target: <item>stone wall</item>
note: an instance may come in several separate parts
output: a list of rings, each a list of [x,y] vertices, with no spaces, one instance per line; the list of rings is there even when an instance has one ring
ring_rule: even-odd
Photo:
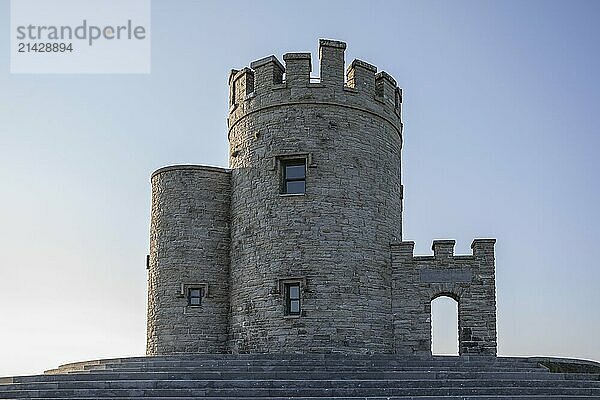
[[[197,166],[174,166],[157,170],[152,177],[152,206],[148,287],[147,355],[182,353],[220,353],[226,351],[229,301],[228,285],[230,238],[229,220],[230,194],[230,172],[220,168]],[[201,287],[205,295],[200,306],[188,306],[187,289],[191,287]]]
[[[413,256],[414,242],[403,242],[392,245],[393,304],[395,347],[396,352],[406,354],[431,354],[431,301],[440,296],[448,296],[458,301],[459,351],[461,355],[472,354],[497,355],[496,329],[495,264],[494,257],[494,239],[475,239],[472,245],[473,255],[454,255],[454,240],[433,241],[434,256]]]
[[[309,53],[289,53],[284,55],[285,69],[274,56],[252,62],[251,67],[232,72],[230,79],[231,108],[228,120],[232,177],[232,215],[230,352],[338,352],[349,353],[392,352],[392,335],[390,241],[401,239],[402,189],[400,171],[401,132],[400,93],[393,78],[384,73],[377,74],[374,66],[356,60],[347,70],[349,86],[344,85],[344,43],[322,40],[320,44],[321,79],[317,83],[310,80],[311,58]],[[291,157],[304,158],[307,163],[305,195],[280,195],[280,160]],[[303,314],[299,317],[285,317],[281,281],[295,279],[301,282]]]

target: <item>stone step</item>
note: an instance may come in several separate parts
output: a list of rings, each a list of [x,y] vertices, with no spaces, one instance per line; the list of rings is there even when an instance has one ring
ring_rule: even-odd
[[[399,387],[408,388],[457,387],[559,387],[567,386],[574,388],[600,388],[600,382],[576,380],[567,383],[563,380],[532,380],[526,381],[496,380],[363,380],[300,380],[127,380],[81,381],[41,382],[21,384],[12,384],[0,385],[0,392],[20,389],[35,390],[74,389],[120,389],[135,388],[144,389],[217,388],[345,388],[350,387],[373,388]]]
[[[114,397],[136,397],[143,398],[148,396],[167,397],[189,396],[204,397],[227,397],[231,398],[244,397],[294,397],[298,396],[327,398],[348,397],[408,396],[452,396],[501,395],[505,396],[518,395],[547,395],[600,396],[600,388],[579,388],[563,387],[559,388],[535,387],[467,387],[459,388],[453,387],[415,388],[351,388],[226,388],[222,389],[212,388],[196,389],[192,388],[172,389],[67,389],[45,390],[22,390],[2,392],[3,398],[32,398],[39,397],[46,398],[50,397],[67,398],[97,398],[109,396]]]
[[[292,366],[315,367],[326,367],[343,365],[346,367],[376,367],[429,368],[433,369],[440,368],[459,368],[466,367],[491,369],[510,368],[539,368],[538,364],[534,362],[506,363],[462,362],[437,362],[433,363],[421,362],[377,361],[347,362],[342,363],[330,360],[325,362],[305,361],[295,361],[281,360],[277,362],[272,361],[260,360],[245,361],[241,360],[221,361],[178,361],[163,360],[159,361],[114,362],[92,363],[81,363],[63,366],[46,372],[51,373],[56,373],[89,369],[110,368],[115,369],[122,368],[185,367],[199,367],[212,366],[222,368],[240,366],[265,366],[274,367],[278,366],[287,367]]]
[[[323,371],[339,372],[354,371],[360,372],[365,371],[413,371],[417,372],[424,371],[449,372],[453,371],[472,372],[470,371],[491,372],[525,372],[546,371],[543,368],[531,366],[527,367],[495,367],[473,366],[438,366],[434,367],[422,366],[356,366],[338,365],[334,366],[294,365],[287,366],[277,365],[273,366],[241,365],[230,366],[210,365],[183,366],[179,365],[170,366],[168,365],[159,366],[135,365],[108,365],[99,366],[86,366],[83,370],[75,371],[67,371],[68,373],[88,371],[111,371],[115,372],[146,371],[160,372],[164,371],[175,372],[215,371],[216,370],[224,372],[250,372],[273,371],[292,371],[296,372]]]
[[[107,358],[87,361],[120,360],[172,359],[174,358],[183,360],[200,359],[269,359],[273,360],[288,359],[342,359],[346,360],[355,359],[377,359],[416,360],[442,360],[453,359],[476,360],[509,361],[519,361],[530,358],[537,358],[535,357],[501,356],[473,355],[409,355],[383,353],[373,354],[353,354],[331,353],[242,353],[238,354],[224,353],[180,353],[182,354],[162,355],[149,355]]]
[[[451,357],[402,357],[393,355],[353,356],[328,355],[187,355],[180,356],[140,357],[98,360],[66,364],[43,375],[8,378],[0,378],[0,399],[21,398],[101,398],[188,399],[201,397],[219,399],[261,398],[300,399],[318,398],[343,399],[500,399],[600,399],[600,373],[552,373],[538,364],[539,359],[527,358]],[[596,371],[597,363],[591,363],[593,368],[580,371]],[[570,362],[574,360],[559,359],[558,362]]]
[[[512,363],[516,362],[536,360],[540,357],[500,357],[478,356],[408,356],[393,354],[353,355],[331,354],[202,354],[197,354],[168,355],[123,357],[90,360],[86,360],[82,362],[125,361],[169,360],[195,361],[196,360],[202,361],[211,360],[270,360],[274,361],[285,360],[342,360],[345,362],[355,360],[379,360],[402,361],[424,361],[429,362],[461,360],[467,361],[506,362]]]
[[[271,379],[343,379],[347,380],[362,379],[387,379],[404,380],[427,379],[470,379],[493,380],[544,380],[565,379],[565,374],[557,374],[544,371],[523,372],[503,371],[387,371],[324,371],[275,371],[231,372],[215,370],[216,371],[198,371],[188,372],[166,371],[133,371],[129,372],[95,371],[67,374],[22,376],[10,378],[11,382],[4,383],[19,383],[49,381],[94,380],[143,380],[147,379],[170,380],[206,380]],[[570,378],[577,379],[596,380],[597,374],[568,374]]]
[[[283,355],[265,354],[197,354],[195,355],[167,356],[155,356],[139,357],[119,358],[85,361],[66,364],[60,367],[65,367],[90,364],[135,362],[170,361],[181,361],[204,362],[227,361],[238,362],[243,361],[259,362],[263,361],[284,362],[294,361],[327,362],[339,363],[341,361],[345,363],[374,361],[375,362],[383,362],[387,361],[403,363],[425,362],[429,364],[434,364],[438,362],[482,362],[486,364],[495,364],[506,363],[511,364],[536,362],[527,358],[511,357],[454,356],[411,356],[409,357],[397,355],[349,355],[327,354],[309,354],[305,355],[287,354]]]
[[[451,396],[382,396],[360,397],[351,397],[347,396],[334,398],[338,400],[437,400],[533,400],[551,399],[558,400],[599,400],[600,396],[574,395],[563,395],[565,394],[549,395],[543,395],[499,395]],[[236,400],[311,400],[322,399],[322,397],[274,397],[270,396],[268,397],[237,397]],[[145,396],[143,400],[198,400],[197,396],[181,396],[169,397]],[[231,397],[213,397],[205,396],[203,400],[227,400]],[[62,400],[62,397],[31,397],[31,399],[58,400]],[[115,400],[120,399],[125,400],[133,397],[102,397]]]
[[[337,365],[341,364],[348,365],[405,365],[409,366],[416,365],[492,365],[504,366],[525,365],[537,365],[537,362],[525,360],[516,362],[489,362],[485,360],[464,360],[460,359],[454,360],[438,360],[434,361],[420,360],[389,360],[385,359],[351,360],[341,360],[329,359],[325,360],[297,359],[287,359],[283,358],[278,360],[248,359],[239,359],[217,360],[206,359],[190,360],[168,359],[124,360],[108,360],[89,362],[68,364],[65,366],[76,365],[130,364],[134,365],[145,364],[150,365],[173,364],[179,364],[190,365],[211,363],[209,364],[230,365],[248,364],[261,365],[302,365],[306,364],[317,365]]]

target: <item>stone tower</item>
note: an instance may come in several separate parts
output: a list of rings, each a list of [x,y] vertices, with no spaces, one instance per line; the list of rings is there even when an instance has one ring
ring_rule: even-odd
[[[434,241],[434,257],[412,256],[412,242],[402,242],[402,202],[401,163],[402,133],[401,111],[402,93],[391,76],[366,62],[355,60],[344,70],[345,42],[319,40],[320,78],[311,78],[312,65],[310,52],[284,54],[285,68],[273,55],[251,63],[250,67],[232,71],[229,77],[228,137],[230,146],[229,169],[191,165],[165,167],[152,174],[152,210],[149,267],[148,354],[199,353],[276,353],[430,353],[431,333],[428,312],[432,298],[445,294],[459,301],[460,353],[492,354],[496,353],[494,252],[492,240],[475,240],[471,256],[454,256],[452,241]]]
[[[222,353],[227,351],[228,314],[229,310],[229,261],[230,239],[229,221],[230,209],[230,172],[220,168],[197,166],[172,166],[157,170],[152,176],[152,199],[148,288],[149,293],[148,304],[147,354],[197,353]],[[188,305],[188,296],[190,289],[201,290],[201,306]]]
[[[228,121],[232,191],[230,288],[231,292],[230,347],[233,352],[300,352],[307,351],[388,352],[392,349],[390,240],[401,240],[402,187],[400,177],[400,151],[402,145],[400,111],[401,93],[392,77],[369,64],[357,60],[349,66],[345,85],[344,60],[345,43],[321,39],[319,45],[320,79],[311,79],[311,53],[289,53],[284,55],[285,69],[273,55],[251,63],[251,69],[233,70],[230,76],[230,111]],[[284,312],[284,283],[299,281],[303,306],[301,317],[280,318]],[[305,191],[301,194],[287,194],[282,185],[285,166],[292,162],[305,167]]]

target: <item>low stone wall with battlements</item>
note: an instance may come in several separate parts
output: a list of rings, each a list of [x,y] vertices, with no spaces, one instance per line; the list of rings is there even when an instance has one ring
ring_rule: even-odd
[[[475,354],[482,355],[497,355],[496,324],[496,305],[494,249],[495,239],[477,239],[472,242],[473,255],[454,255],[455,240],[437,240],[433,242],[433,256],[413,256],[414,242],[408,241],[392,244],[391,248],[392,254],[394,338],[397,353],[406,354],[431,354],[431,301],[440,296],[448,296],[458,301],[459,351],[461,355]]]

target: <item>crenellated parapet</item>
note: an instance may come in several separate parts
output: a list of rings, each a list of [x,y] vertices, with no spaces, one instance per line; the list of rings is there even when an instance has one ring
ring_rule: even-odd
[[[434,240],[432,246],[433,256],[418,256],[414,255],[414,241],[403,241],[392,244],[392,254],[400,260],[404,260],[414,262],[423,261],[423,262],[435,260],[455,260],[472,261],[476,260],[485,261],[478,266],[483,267],[488,267],[493,266],[494,248],[496,239],[474,239],[471,245],[472,255],[454,255],[455,240]]]
[[[444,295],[458,301],[459,349],[460,354],[496,355],[497,347],[496,326],[495,272],[494,249],[495,239],[475,239],[471,245],[472,255],[454,255],[455,240],[437,240],[432,243],[433,256],[414,256],[414,242],[408,241],[392,244],[391,249],[392,256],[393,302],[395,343],[399,344],[396,352],[412,354],[429,354],[431,350],[431,300]]]
[[[312,62],[310,53],[287,53],[283,55],[284,67],[275,56],[270,56],[251,62],[250,67],[231,71],[229,79],[230,92],[229,97],[230,111],[228,119],[229,131],[242,119],[249,114],[276,106],[313,104],[317,105],[345,107],[379,116],[393,125],[400,137],[402,133],[401,110],[402,92],[393,77],[383,71],[377,72],[377,67],[360,60],[354,60],[345,71],[344,55],[346,47],[345,42],[321,39],[319,45],[320,78],[311,78]]]

